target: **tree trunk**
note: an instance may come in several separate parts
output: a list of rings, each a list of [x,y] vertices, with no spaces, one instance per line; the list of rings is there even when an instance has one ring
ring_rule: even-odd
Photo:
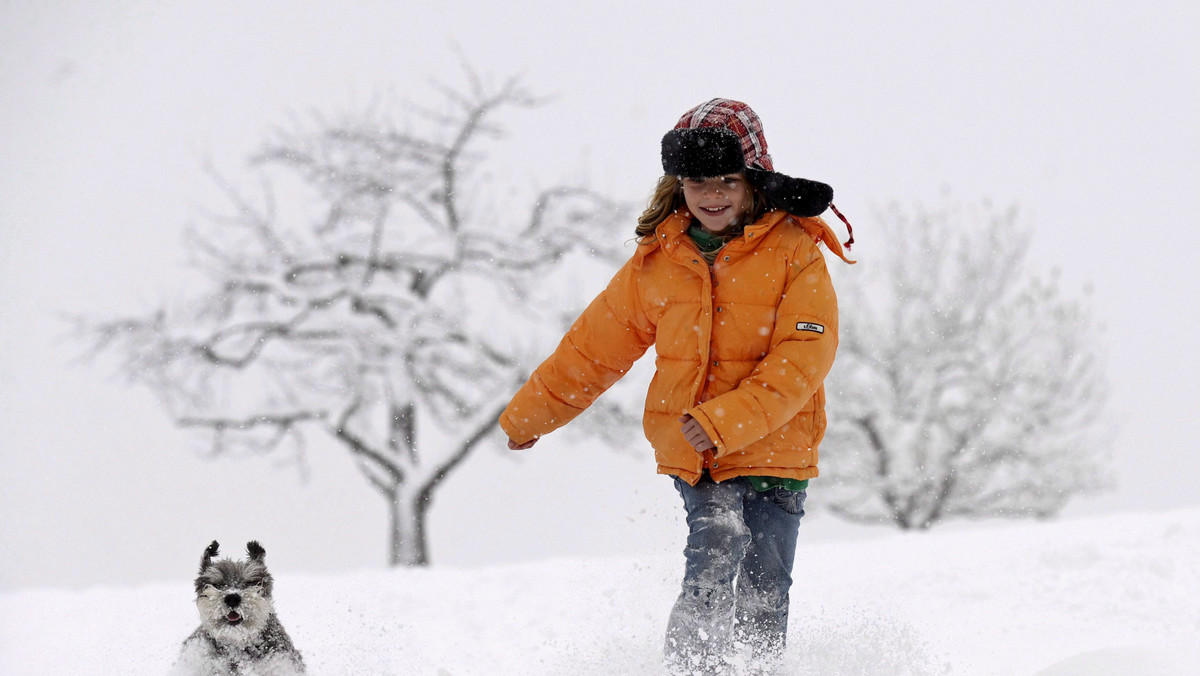
[[[399,566],[412,567],[429,565],[429,561],[426,537],[426,504],[416,495],[409,495],[397,489],[389,498],[390,536],[389,565],[395,567]]]

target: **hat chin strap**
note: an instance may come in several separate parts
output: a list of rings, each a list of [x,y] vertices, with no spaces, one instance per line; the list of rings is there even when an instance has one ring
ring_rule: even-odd
[[[847,227],[849,238],[843,245],[849,251],[854,242],[853,229],[850,223],[842,213],[837,208],[831,201],[829,207],[834,213]]]

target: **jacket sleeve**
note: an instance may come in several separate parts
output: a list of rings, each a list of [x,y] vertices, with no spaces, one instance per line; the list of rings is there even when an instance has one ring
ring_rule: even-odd
[[[688,411],[702,426],[717,446],[716,457],[742,449],[787,424],[810,402],[821,386],[833,363],[838,341],[838,319],[836,298],[823,256],[815,244],[791,264],[784,294],[778,307],[769,352],[749,375],[732,390],[694,407]]]
[[[568,423],[595,401],[598,397],[625,374],[633,364],[654,343],[655,329],[642,308],[637,285],[637,268],[631,259],[620,269],[603,292],[593,300],[567,332],[552,355],[541,364],[516,394],[500,416],[499,424],[512,441],[522,443],[546,434]]]

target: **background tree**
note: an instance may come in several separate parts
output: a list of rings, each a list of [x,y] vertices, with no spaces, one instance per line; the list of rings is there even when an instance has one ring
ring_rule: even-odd
[[[626,223],[626,208],[580,186],[559,185],[537,193],[531,208],[518,210],[492,191],[478,151],[481,139],[499,134],[492,122],[501,109],[529,107],[537,102],[515,79],[492,87],[471,73],[463,91],[441,87],[444,105],[439,111],[415,110],[421,131],[410,131],[378,115],[368,114],[275,135],[250,161],[264,188],[256,201],[213,173],[233,208],[229,216],[208,216],[188,233],[189,252],[209,283],[183,304],[166,304],[148,316],[85,323],[96,350],[118,354],[125,376],[153,390],[177,425],[210,435],[214,457],[238,453],[302,452],[309,438],[323,437],[350,454],[369,483],[384,499],[390,514],[390,564],[421,565],[429,563],[425,516],[435,490],[497,427],[498,414],[527,373],[533,321],[547,322],[527,300],[545,274],[575,250],[602,257],[620,256],[621,237],[596,230]],[[595,248],[604,241],[614,242],[614,251]],[[523,221],[504,215],[524,212]]]
[[[1105,486],[1106,438],[1099,425],[1106,389],[1097,343],[1097,327],[1083,303],[1063,296],[1056,273],[1046,280],[1023,272],[1030,241],[1029,233],[1018,227],[1016,208],[997,210],[986,204],[977,208],[903,209],[895,205],[882,215],[876,255],[840,280],[841,346],[830,380],[830,425],[822,459],[823,479],[831,479],[827,501],[835,513],[856,521],[891,523],[903,529],[923,529],[950,517],[1052,516],[1073,496]]]

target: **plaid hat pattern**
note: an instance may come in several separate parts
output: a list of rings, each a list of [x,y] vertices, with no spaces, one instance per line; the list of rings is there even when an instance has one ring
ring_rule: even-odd
[[[769,154],[761,120],[753,110],[745,103],[722,98],[714,98],[693,108],[685,113],[675,125],[674,129],[695,129],[703,127],[721,127],[734,132],[739,138],[746,166],[772,171],[773,165]]]

